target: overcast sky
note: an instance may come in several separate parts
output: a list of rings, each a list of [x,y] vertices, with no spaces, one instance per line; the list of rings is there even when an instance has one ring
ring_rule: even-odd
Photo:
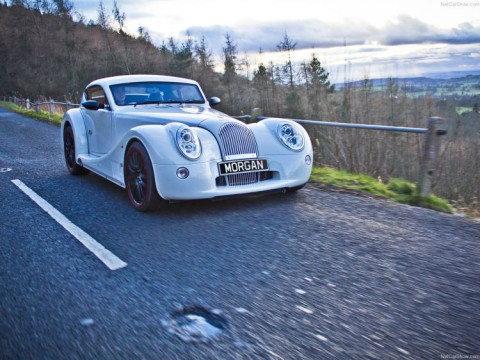
[[[239,57],[247,56],[250,63],[278,60],[278,54],[274,50],[285,34],[297,43],[296,61],[308,60],[314,52],[336,81],[341,81],[345,76],[345,68],[349,78],[400,76],[413,76],[428,72],[464,70],[480,70],[480,0],[451,1],[431,0],[399,0],[395,1],[373,0],[222,0],[116,0],[120,10],[125,13],[127,30],[136,35],[139,26],[145,27],[157,45],[171,37],[183,42],[188,32],[195,40],[205,36],[208,46],[219,57],[225,42],[225,34],[229,33],[238,46]],[[96,20],[99,0],[74,0],[75,9],[88,19]],[[113,0],[103,0],[104,6],[110,11],[113,6]],[[260,48],[264,54],[259,55]]]

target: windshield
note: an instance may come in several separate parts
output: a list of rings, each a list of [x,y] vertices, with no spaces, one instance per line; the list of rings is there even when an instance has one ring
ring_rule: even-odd
[[[114,85],[110,86],[114,99],[115,103],[120,106],[147,104],[163,104],[179,103],[202,104],[206,102],[197,85],[193,84],[166,82],[143,82],[141,83],[130,83]]]

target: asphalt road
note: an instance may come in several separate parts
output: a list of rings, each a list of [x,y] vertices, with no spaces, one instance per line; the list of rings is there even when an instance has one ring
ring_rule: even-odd
[[[202,201],[171,204],[167,211],[145,214],[134,211],[124,190],[96,175],[70,177],[64,165],[58,127],[28,119],[0,108],[0,218],[0,359],[438,359],[480,354],[480,224],[451,215],[352,195],[327,192],[308,186],[295,194],[216,202]],[[128,265],[118,270],[111,270],[13,183],[17,178]]]

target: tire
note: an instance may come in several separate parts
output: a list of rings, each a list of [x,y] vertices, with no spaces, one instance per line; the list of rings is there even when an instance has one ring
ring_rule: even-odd
[[[66,166],[70,174],[75,175],[83,175],[88,173],[89,171],[81,166],[76,162],[76,155],[74,135],[71,126],[67,125],[64,129],[63,137],[64,153]]]
[[[134,142],[129,147],[126,154],[124,163],[125,163],[124,169],[125,183],[129,199],[132,205],[138,210],[143,212],[155,210],[165,206],[168,203],[158,195],[156,188],[152,164],[145,147],[139,142]]]

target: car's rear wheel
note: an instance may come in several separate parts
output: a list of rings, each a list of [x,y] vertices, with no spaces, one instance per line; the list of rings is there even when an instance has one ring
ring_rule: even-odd
[[[128,196],[133,206],[140,211],[148,211],[155,210],[166,205],[166,201],[159,196],[156,189],[155,180],[152,164],[145,147],[139,142],[134,142],[128,148],[125,159],[125,180]]]
[[[82,175],[88,173],[88,170],[77,164],[76,159],[75,141],[73,131],[71,126],[67,125],[64,129],[63,137],[64,151],[65,160],[68,171],[73,175]]]

